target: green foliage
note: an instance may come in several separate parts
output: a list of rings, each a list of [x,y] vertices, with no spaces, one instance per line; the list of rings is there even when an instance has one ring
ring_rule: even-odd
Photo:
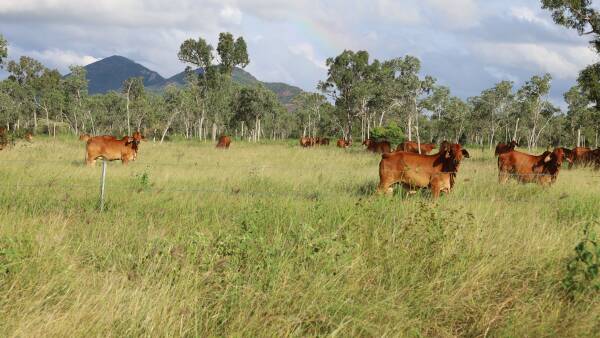
[[[391,122],[384,126],[374,128],[371,132],[371,138],[378,140],[386,140],[394,144],[399,144],[405,140],[405,136],[403,131],[395,122]]]
[[[600,51],[600,15],[597,10],[593,5],[591,0],[542,0],[542,8],[551,11],[553,19],[557,24],[577,30],[579,35],[591,35],[592,38],[590,42],[599,53]]]
[[[583,231],[584,237],[581,241],[575,248],[575,255],[567,264],[567,275],[563,280],[563,284],[567,292],[573,297],[579,294],[589,291],[600,291],[600,244],[596,234],[587,223]]]
[[[4,59],[7,58],[8,54],[7,50],[8,44],[7,42],[2,35],[1,33],[0,36],[0,68],[1,70],[4,64]]]

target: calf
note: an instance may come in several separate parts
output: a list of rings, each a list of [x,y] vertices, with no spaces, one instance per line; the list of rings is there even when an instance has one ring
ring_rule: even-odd
[[[384,140],[385,141],[376,141],[371,139],[367,139],[363,141],[362,145],[366,145],[367,147],[366,149],[371,152],[377,153],[381,153],[383,154],[392,152],[391,151],[391,146],[389,142]]]
[[[506,183],[511,176],[521,183],[537,183],[543,185],[552,185],[556,180],[564,158],[564,150],[561,148],[555,148],[552,152],[547,151],[540,155],[532,155],[513,150],[499,155],[498,157],[499,183]]]
[[[392,185],[396,183],[401,183],[405,189],[412,190],[415,188],[427,188],[431,189],[433,197],[437,199],[442,191],[449,192],[452,188],[455,182],[455,178],[461,162],[463,158],[470,158],[469,153],[458,144],[449,144],[443,148],[440,148],[440,153],[433,155],[428,155],[402,151],[383,154],[382,159],[379,165],[379,172],[380,182],[377,189],[378,193],[393,193]]]

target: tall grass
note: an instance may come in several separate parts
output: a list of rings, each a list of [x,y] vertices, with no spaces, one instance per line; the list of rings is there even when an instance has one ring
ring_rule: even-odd
[[[378,156],[365,153],[358,148],[343,150],[332,147],[301,149],[295,142],[259,144],[233,143],[229,151],[216,150],[212,144],[184,142],[162,144],[142,143],[138,160],[125,167],[117,162],[109,163],[106,212],[97,211],[100,167],[83,167],[84,145],[74,140],[40,140],[0,152],[0,336],[316,336],[595,336],[600,328],[600,297],[592,293],[572,301],[560,285],[584,224],[599,219],[600,185],[600,175],[586,169],[561,170],[557,184],[549,188],[514,183],[498,186],[495,160],[489,151],[471,150],[472,159],[464,161],[453,193],[433,202],[426,193],[406,197],[400,192],[389,198],[372,195],[378,182]]]

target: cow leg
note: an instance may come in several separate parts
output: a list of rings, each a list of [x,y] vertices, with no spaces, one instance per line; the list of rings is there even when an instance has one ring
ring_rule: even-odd
[[[504,184],[508,181],[509,175],[510,174],[504,171],[500,170],[498,177],[498,181],[500,184]]]
[[[377,193],[380,194],[392,195],[393,193],[393,189],[392,187],[395,182],[396,184],[396,182],[388,180],[380,180],[380,183],[377,189]]]

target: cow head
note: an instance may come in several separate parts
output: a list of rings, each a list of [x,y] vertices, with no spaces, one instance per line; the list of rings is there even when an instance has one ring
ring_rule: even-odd
[[[516,140],[513,139],[508,145],[511,149],[515,149],[514,148],[519,146],[519,145]]]
[[[550,183],[555,181],[562,165],[562,163],[565,157],[565,151],[561,148],[555,148],[552,152],[548,151],[544,152],[541,156],[541,163],[538,163],[538,166],[541,166],[541,173],[543,174],[539,179],[543,182]]]
[[[362,145],[366,145],[368,147],[371,145],[372,141],[371,139],[365,139],[362,143]]]

